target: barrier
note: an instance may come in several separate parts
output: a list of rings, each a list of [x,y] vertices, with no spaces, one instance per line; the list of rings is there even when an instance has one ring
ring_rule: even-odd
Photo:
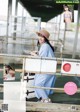
[[[56,73],[56,71],[57,61],[55,60],[41,59],[26,59],[25,70],[29,72],[33,72],[46,73]],[[35,62],[36,62],[36,63],[35,64]],[[36,69],[36,67],[37,67],[37,68]]]

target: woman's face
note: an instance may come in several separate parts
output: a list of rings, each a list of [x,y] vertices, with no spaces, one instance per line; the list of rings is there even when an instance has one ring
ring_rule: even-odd
[[[67,11],[68,11],[68,7],[65,7],[64,10]]]
[[[6,68],[4,69],[8,71],[10,69],[8,67],[4,67]]]
[[[42,35],[38,35],[39,37],[39,43],[41,44],[45,43],[45,39]]]

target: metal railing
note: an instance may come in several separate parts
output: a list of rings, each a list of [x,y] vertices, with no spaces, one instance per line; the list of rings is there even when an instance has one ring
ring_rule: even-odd
[[[44,73],[47,74],[45,73],[50,73],[51,74],[55,73],[56,74],[54,75],[58,75],[58,74],[62,76],[64,75],[65,76],[79,76],[80,78],[80,73],[79,72],[77,73],[71,73],[65,72],[67,73],[61,73],[61,71],[62,61],[67,63],[71,62],[69,63],[73,62],[72,65],[73,63],[80,64],[80,60],[74,59],[60,58],[51,58],[37,57],[39,56],[35,57],[30,55],[20,55],[6,54],[0,54],[0,58],[4,59],[3,60],[2,64],[3,62],[3,65],[7,64],[3,61],[6,60],[13,60],[12,63],[16,63],[14,62],[18,63],[19,61],[16,60],[19,59],[23,61],[21,61],[22,65],[22,68],[24,69],[19,69],[21,70],[19,71],[20,70],[18,69],[14,69],[19,72],[29,72],[30,74],[30,72],[33,73],[42,73],[40,74]],[[38,59],[36,60],[43,61],[49,61],[47,62],[52,61],[56,61],[57,64],[55,66],[57,66],[56,69],[56,71],[55,72],[53,71],[48,71],[50,72],[46,71],[48,72],[44,71],[46,72],[39,70],[41,69],[37,70],[37,67],[35,71],[34,72],[32,67],[32,71],[30,67],[30,69],[28,69],[25,67],[25,63],[27,63],[26,59],[27,60],[28,58],[32,65],[33,63],[33,60],[36,62],[35,60]],[[29,61],[27,65],[28,66],[30,66]],[[58,66],[57,65],[60,65],[59,69],[58,70]],[[33,64],[35,65],[36,67],[36,63]],[[3,69],[5,68],[1,69],[1,70],[5,70]],[[42,66],[41,64],[40,66]],[[51,66],[53,66],[52,64]]]

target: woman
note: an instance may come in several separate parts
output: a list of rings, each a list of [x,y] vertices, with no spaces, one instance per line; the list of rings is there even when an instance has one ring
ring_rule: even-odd
[[[5,69],[4,80],[15,80],[15,70],[9,65],[5,65]]]
[[[44,30],[41,30],[38,32],[37,33],[39,37],[39,42],[40,46],[39,55],[41,57],[47,57],[51,58],[54,57],[54,49],[49,42],[49,40],[48,40],[50,35],[49,32],[43,29]],[[56,76],[47,74],[36,74],[35,77],[34,82],[34,86],[47,87],[53,87],[55,82]],[[39,101],[40,100],[42,102],[48,103],[51,102],[51,101],[48,96],[50,96],[48,95],[53,93],[53,91],[51,90],[37,89],[35,89],[35,94]]]
[[[64,14],[63,12],[64,16],[64,22],[67,23],[71,23],[72,21],[72,12],[70,12],[68,6],[64,6]]]
[[[72,12],[70,11],[69,10],[68,6],[64,6],[64,14],[63,12],[65,25],[65,30],[72,30],[71,26],[72,18]]]

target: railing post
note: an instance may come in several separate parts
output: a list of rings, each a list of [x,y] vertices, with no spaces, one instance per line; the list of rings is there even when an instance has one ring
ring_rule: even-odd
[[[25,71],[25,58],[23,58],[23,70],[22,77],[22,81],[24,81],[24,77]]]

